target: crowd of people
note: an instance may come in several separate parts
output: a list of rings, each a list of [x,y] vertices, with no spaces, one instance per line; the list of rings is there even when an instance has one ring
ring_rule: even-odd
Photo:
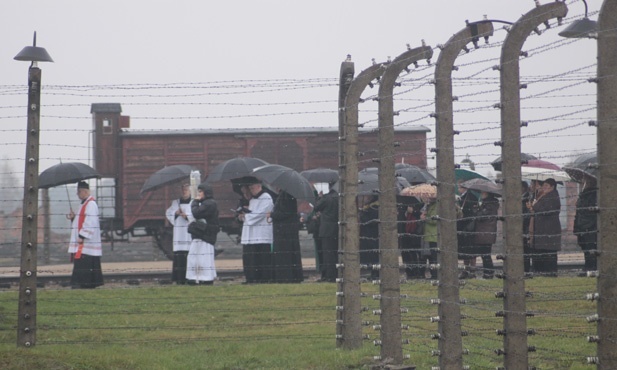
[[[233,183],[241,195],[236,212],[237,220],[241,225],[242,263],[246,283],[298,283],[304,281],[299,234],[301,224],[305,224],[315,243],[316,268],[321,274],[320,281],[334,282],[338,276],[339,196],[331,182],[328,194],[317,194],[312,211],[307,215],[298,215],[298,201],[290,194],[280,189],[277,194],[267,190],[257,178],[248,176]],[[211,185],[202,182],[197,188],[197,195],[192,199],[189,184],[183,184],[180,197],[173,200],[166,212],[166,218],[173,227],[173,248],[172,281],[181,285],[211,285],[217,276],[215,264],[215,246],[219,228],[218,209]],[[550,178],[543,181],[521,182],[521,207],[523,223],[524,270],[548,276],[557,276],[557,254],[561,249],[562,228],[559,216],[561,205],[556,181]],[[458,213],[457,230],[458,254],[465,267],[459,278],[471,278],[477,276],[488,279],[493,278],[495,271],[492,259],[492,248],[497,239],[497,225],[499,209],[499,194],[489,191],[471,191],[460,181],[458,188],[457,209]],[[438,279],[437,259],[439,247],[438,233],[437,200],[434,196],[423,199],[408,197],[398,197],[398,225],[399,245],[407,279]],[[74,265],[71,282],[72,288],[95,288],[104,284],[101,266],[102,248],[97,204],[86,182],[79,181],[77,194],[82,203],[76,214],[72,209],[67,217],[73,222],[68,252]],[[597,270],[597,189],[595,180],[590,179],[583,184],[577,203],[573,230],[585,259],[584,272]],[[371,279],[376,280],[379,276],[379,220],[379,198],[377,194],[358,198],[358,217],[360,225],[360,262]],[[483,264],[481,269],[476,266],[478,256]]]

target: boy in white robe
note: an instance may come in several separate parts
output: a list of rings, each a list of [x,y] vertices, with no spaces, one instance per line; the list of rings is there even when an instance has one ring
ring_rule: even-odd
[[[172,276],[172,281],[181,285],[186,283],[186,276],[187,256],[192,240],[192,238],[188,231],[188,226],[190,222],[194,221],[191,210],[191,197],[189,184],[182,184],[182,196],[178,199],[174,199],[171,205],[166,211],[166,218],[173,227],[173,253]]]

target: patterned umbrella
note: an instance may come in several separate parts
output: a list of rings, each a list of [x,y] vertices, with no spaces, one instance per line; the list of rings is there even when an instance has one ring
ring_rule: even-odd
[[[423,200],[424,203],[426,203],[428,199],[437,197],[437,189],[435,185],[427,184],[420,184],[403,189],[400,193],[401,196],[415,197]]]

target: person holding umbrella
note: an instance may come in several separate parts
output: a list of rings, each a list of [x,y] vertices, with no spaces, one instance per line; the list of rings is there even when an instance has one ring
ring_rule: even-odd
[[[101,265],[102,247],[100,232],[99,210],[94,198],[90,194],[89,184],[81,180],[77,185],[77,193],[78,197],[81,201],[81,207],[76,215],[72,209],[67,217],[72,221],[72,226],[68,252],[70,253],[73,264],[73,270],[71,278],[71,285],[73,289],[82,288],[91,289],[103,285],[103,278]]]
[[[492,245],[496,242],[497,226],[497,219],[499,207],[499,202],[494,193],[482,191],[480,204],[474,215],[475,225],[472,245],[473,245],[472,252],[477,254],[482,258],[483,278],[491,280],[494,276],[494,267],[491,255]]]
[[[423,226],[420,220],[421,211],[423,204],[420,200],[414,197],[398,196],[397,199],[400,200],[398,208],[398,222],[399,244],[401,251],[402,260],[405,266],[405,270],[407,279],[424,279],[423,266],[420,262],[422,255],[422,244]]]
[[[273,226],[273,242],[272,246],[273,274],[273,281],[277,283],[298,283],[304,280],[303,274],[301,253],[299,237],[299,231],[300,223],[298,217],[297,200],[290,194],[280,189],[272,211],[269,216]]]
[[[219,215],[218,206],[213,197],[213,190],[211,185],[204,182],[198,185],[198,190],[196,198],[191,203],[191,211],[194,221],[190,223],[188,229],[192,237],[192,241],[187,255],[186,278],[187,282],[191,285],[197,285],[201,283],[208,285],[212,285],[214,280],[217,276],[214,260],[215,254],[214,244],[216,243],[217,235],[220,229],[219,224]]]
[[[191,200],[190,185],[186,183],[181,186],[181,197],[173,200],[170,206],[166,211],[166,218],[173,227],[173,252],[172,275],[172,281],[181,285],[186,283],[186,277],[187,257],[192,240],[192,238],[188,230],[189,223],[194,220],[191,210]]]
[[[247,210],[242,212],[238,215],[238,219],[243,223],[241,241],[243,248],[243,266],[246,283],[267,283],[272,282],[272,262],[271,247],[273,240],[273,230],[272,225],[268,220],[268,215],[272,210],[274,205],[270,194],[263,190],[261,182],[257,178],[249,176],[244,180],[251,194],[251,198]]]
[[[320,213],[320,218],[319,237],[321,238],[322,248],[323,263],[321,267],[321,281],[331,282],[335,282],[337,277],[338,249],[338,237],[339,197],[337,192],[334,188],[334,182],[329,183],[330,188],[329,192],[321,197],[315,204],[314,211]]]
[[[541,192],[532,203],[528,203],[528,207],[532,214],[532,220],[530,226],[531,242],[532,252],[531,261],[534,271],[547,274],[547,276],[557,276],[557,253],[561,248],[561,223],[559,217],[561,206],[559,195],[556,189],[556,181],[551,178],[545,180],[541,188]]]
[[[573,231],[577,238],[578,244],[584,253],[584,271],[597,271],[597,257],[596,253],[597,247],[597,194],[598,190],[595,178],[589,176],[585,176],[585,180],[582,185],[582,189],[579,194],[576,206],[576,210]]]

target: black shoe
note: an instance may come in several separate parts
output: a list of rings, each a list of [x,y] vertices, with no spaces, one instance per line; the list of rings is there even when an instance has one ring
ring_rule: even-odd
[[[459,275],[458,279],[469,279],[473,277],[471,273],[467,271],[462,271]]]
[[[483,279],[493,279],[494,277],[494,275],[492,274],[483,274]]]

